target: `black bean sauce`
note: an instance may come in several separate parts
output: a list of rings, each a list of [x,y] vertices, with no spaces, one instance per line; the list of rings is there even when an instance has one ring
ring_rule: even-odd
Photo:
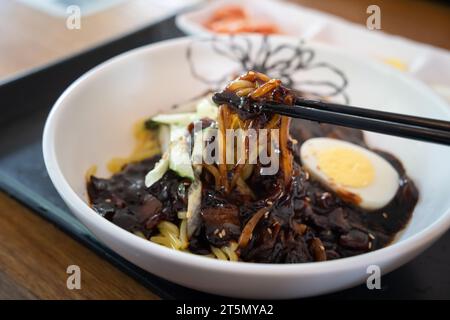
[[[177,176],[174,172],[170,171],[166,173],[162,179],[157,182],[150,188],[146,188],[144,182],[145,175],[152,169],[160,157],[156,156],[137,163],[126,165],[121,172],[114,174],[110,179],[104,179],[93,177],[89,181],[87,190],[93,209],[107,219],[119,226],[131,232],[141,231],[147,238],[155,233],[155,227],[162,221],[168,221],[178,223],[177,213],[180,211],[185,211],[187,207],[187,192],[190,182]]]
[[[277,188],[277,178],[265,176],[263,180],[251,176],[248,182],[258,199],[253,201],[244,200],[233,193],[226,196],[215,190],[211,177],[204,172],[202,198],[202,223],[190,240],[189,250],[198,254],[209,254],[211,245],[218,247],[226,245],[231,241],[238,241],[242,229],[249,220],[259,209],[270,206],[270,210],[258,223],[253,231],[251,239],[246,247],[237,249],[240,259],[244,261],[275,263],[293,263],[328,260],[352,256],[379,249],[389,244],[398,232],[404,228],[410,219],[418,198],[418,192],[414,184],[407,176],[400,162],[393,156],[387,153],[374,150],[392,164],[399,173],[400,178],[398,192],[392,201],[385,207],[379,210],[368,212],[345,202],[338,196],[319,183],[311,179],[307,172],[302,170],[298,152],[302,142],[309,138],[323,136],[340,139],[366,146],[361,131],[330,125],[295,119],[291,126],[291,135],[297,142],[293,147],[296,172],[290,193],[272,201],[267,201],[267,193]],[[107,179],[92,177],[88,185],[88,194],[93,208],[102,216],[130,232],[140,231],[148,238],[157,232],[156,227],[158,223],[165,220],[178,224],[177,212],[187,210],[187,192],[190,182],[177,176],[169,170],[162,179],[149,188],[145,188],[144,179],[146,173],[152,169],[159,157],[155,157],[138,163],[128,165],[120,172]]]

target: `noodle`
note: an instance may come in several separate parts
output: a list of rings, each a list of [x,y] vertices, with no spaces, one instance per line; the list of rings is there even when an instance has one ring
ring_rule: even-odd
[[[228,258],[226,254],[220,249],[216,247],[212,246],[210,246],[212,252],[215,256],[217,259],[222,260],[228,260]]]
[[[189,244],[187,236],[187,222],[186,218],[182,219],[179,227],[173,223],[167,221],[163,221],[159,223],[157,227],[160,233],[157,235],[150,238],[150,241],[152,241],[174,249],[181,250],[186,250]]]
[[[219,172],[217,168],[212,165],[207,164],[203,163],[202,166],[206,168],[208,172],[212,174],[213,175],[215,179],[215,183],[216,189],[218,189],[220,188],[221,180],[222,179]]]
[[[222,251],[228,256],[228,260],[231,261],[238,261],[239,259],[237,254],[236,253],[237,247],[238,249],[238,244],[235,242],[231,242],[229,246],[226,246],[222,247]]]
[[[163,236],[154,236],[150,238],[150,241],[154,242],[161,245],[165,246],[169,248],[175,249],[179,249],[177,248],[172,246],[170,241],[167,237]]]
[[[234,261],[238,261],[239,259],[237,254],[236,253],[237,247],[238,249],[238,244],[235,242],[230,242],[229,246],[224,246],[220,248],[214,247],[215,246],[210,246],[212,252],[215,257],[216,258],[220,260]]]
[[[220,176],[219,181],[220,181],[220,185],[227,193],[229,192],[227,172],[226,159],[226,129],[228,124],[228,120],[229,114],[228,106],[222,104],[219,108],[219,118],[218,122],[219,128],[219,169]]]
[[[134,234],[142,238],[146,239],[146,238],[143,232],[139,231],[135,231]]]
[[[179,238],[181,241],[181,247],[182,249],[186,249],[188,247],[189,243],[187,233],[187,220],[185,219],[183,219],[180,225],[180,229]]]
[[[280,139],[280,143],[282,162],[281,160],[282,167],[282,171],[284,175],[284,181],[286,186],[290,185],[292,179],[293,165],[292,161],[293,161],[291,152],[288,149],[289,130],[290,118],[282,115],[281,120]]]
[[[273,115],[265,122],[258,118],[258,114],[251,115],[252,111],[238,108],[225,104],[220,105],[218,121],[219,131],[219,149],[220,153],[219,160],[218,169],[220,177],[215,172],[216,184],[220,180],[220,188],[229,193],[235,188],[245,195],[250,195],[254,198],[253,192],[247,186],[245,182],[251,175],[254,172],[252,162],[257,155],[249,153],[249,139],[248,135],[249,129],[268,129],[268,137],[272,138],[271,129],[280,129],[280,145],[281,169],[285,191],[289,190],[292,178],[293,170],[293,160],[292,153],[289,146],[290,142],[289,128],[290,122],[290,118],[285,116]],[[254,71],[250,71],[230,83],[225,90],[225,94],[234,94],[240,98],[240,103],[253,102],[257,102],[260,100],[281,100],[286,104],[292,105],[293,98],[288,91],[281,87],[281,81],[277,79],[271,79],[265,75]],[[227,146],[232,144],[227,142],[225,133],[227,129],[243,129],[245,133],[243,144],[245,149],[244,156],[235,160],[234,165],[225,165]],[[269,141],[266,146],[262,146],[262,149],[272,154],[272,139],[266,139]],[[240,115],[239,112],[248,112],[243,119]],[[257,130],[257,137],[261,134]],[[212,172],[212,167],[207,170]]]
[[[263,208],[259,210],[252,216],[243,229],[239,240],[239,247],[246,247],[249,241],[251,240],[253,231],[261,218],[270,210],[267,208]]]

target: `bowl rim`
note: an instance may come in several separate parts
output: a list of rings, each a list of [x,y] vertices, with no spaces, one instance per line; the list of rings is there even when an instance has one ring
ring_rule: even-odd
[[[125,246],[138,248],[139,251],[158,256],[159,260],[165,260],[171,263],[180,264],[199,269],[220,271],[227,274],[265,275],[273,277],[287,277],[300,274],[305,275],[320,274],[326,272],[342,272],[349,269],[355,269],[405,256],[418,250],[438,239],[450,226],[450,207],[446,210],[444,214],[424,229],[399,242],[395,242],[388,246],[377,250],[359,255],[329,261],[288,264],[261,263],[247,262],[234,262],[214,259],[167,248],[137,236],[123,229],[97,214],[88,204],[79,197],[66,180],[61,170],[56,156],[55,143],[56,126],[65,106],[64,101],[82,83],[93,79],[99,73],[113,65],[122,61],[144,55],[154,50],[163,50],[175,46],[184,46],[192,40],[206,38],[195,36],[187,36],[163,41],[151,44],[128,51],[109,59],[86,72],[68,87],[57,100],[51,110],[46,121],[42,140],[44,160],[49,176],[59,194],[72,210],[77,217],[87,228],[92,229],[83,221],[86,220],[95,225],[97,229],[115,241],[121,241]],[[405,82],[418,91],[428,96],[430,100],[434,100],[433,108],[439,107],[440,111],[450,116],[450,110],[444,101],[430,90],[426,85],[389,67],[341,49],[308,40],[305,44],[346,56],[379,70],[390,76]],[[280,35],[272,36],[285,41],[298,41],[299,37]],[[260,35],[245,35],[245,37],[260,38]]]

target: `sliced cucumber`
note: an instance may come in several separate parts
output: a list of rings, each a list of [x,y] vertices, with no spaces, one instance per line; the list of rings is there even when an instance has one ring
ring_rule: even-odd
[[[204,147],[203,132],[207,129],[197,132],[194,133],[194,142],[192,150],[191,161],[197,175],[200,175],[202,171],[202,167]]]
[[[145,178],[145,185],[147,188],[151,186],[156,182],[162,178],[169,168],[169,163],[168,154],[164,153],[161,159],[156,163],[154,168],[149,172],[147,174]]]
[[[198,103],[204,99],[204,97],[200,97],[202,98],[195,98],[176,105],[176,109],[180,111],[181,112],[191,112],[197,108]]]
[[[191,123],[202,118],[209,118],[213,120],[217,119],[218,109],[216,105],[212,101],[209,96],[204,98],[188,103],[190,109],[196,108],[196,112],[187,112],[168,114],[160,114],[153,117],[146,122],[154,127],[157,123],[162,124],[182,126],[182,125],[186,126]]]
[[[192,102],[192,108],[196,107],[196,112],[188,112],[172,114],[161,114],[154,117],[147,121],[152,128],[158,128],[158,134],[163,157],[147,175],[145,181],[147,188],[160,179],[168,169],[175,171],[179,176],[188,178],[194,181],[195,177],[190,150],[187,127],[191,123],[199,120],[202,118],[209,118],[213,120],[217,120],[218,109],[211,99],[211,95]],[[197,150],[201,153],[202,141],[194,141],[194,149],[197,145]],[[201,173],[201,166],[196,165],[195,170],[198,174]]]
[[[200,224],[201,217],[200,212],[202,192],[202,185],[200,180],[195,180],[189,188],[188,195],[188,204],[186,216],[187,220],[187,233],[189,239],[196,230]]]
[[[163,153],[167,152],[168,149],[170,145],[170,127],[167,125],[160,125],[158,129],[158,137],[160,145],[161,151]]]
[[[208,118],[214,120],[216,120],[218,115],[218,107],[214,104],[210,98],[203,98],[197,105],[196,112],[199,119],[204,118]]]
[[[187,136],[188,134],[187,128],[185,126],[171,125],[170,126],[169,137],[170,143],[171,143],[180,139]]]
[[[168,126],[163,124],[159,129],[159,136],[161,148],[164,153],[161,159],[150,172],[146,175],[145,182],[146,187],[149,187],[157,181],[162,178],[169,168],[174,171],[180,176],[194,180],[194,174],[190,157],[189,144],[187,140],[187,132],[186,127],[173,125]]]
[[[171,144],[169,160],[169,168],[177,173],[180,177],[184,177],[188,178],[192,180],[194,179],[194,173],[190,159],[189,150],[185,146],[184,142],[179,141]]]
[[[188,178],[194,181],[194,173],[190,156],[190,147],[187,138],[187,132],[186,128],[171,125],[170,130],[170,140],[169,155],[169,168],[177,173],[179,176]]]
[[[182,126],[182,125],[186,126],[197,119],[197,114],[193,112],[188,112],[184,113],[164,114],[160,114],[153,117],[151,119],[155,122],[163,124],[175,125]]]

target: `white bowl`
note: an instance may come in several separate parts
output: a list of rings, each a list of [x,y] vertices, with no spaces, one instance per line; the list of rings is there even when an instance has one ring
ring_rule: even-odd
[[[100,175],[107,175],[104,165],[110,158],[127,154],[133,147],[131,127],[137,120],[168,109],[172,105],[203,93],[213,83],[217,86],[225,73],[237,72],[240,66],[233,58],[226,58],[217,52],[230,49],[230,41],[235,41],[242,49],[251,43],[253,59],[263,39],[259,35],[246,38],[225,38],[203,41],[186,38],[167,41],[134,50],[107,61],[87,73],[70,86],[57,101],[47,120],[43,140],[44,157],[48,172],[58,192],[79,220],[86,225],[99,240],[125,258],[151,273],[184,286],[220,295],[250,298],[288,298],[318,295],[354,286],[366,281],[368,265],[378,265],[383,275],[409,261],[429,246],[447,230],[450,224],[450,198],[448,194],[450,148],[378,134],[366,134],[369,144],[394,153],[403,163],[420,190],[420,198],[410,223],[392,245],[370,253],[338,260],[312,263],[279,265],[221,261],[168,249],[129,233],[98,215],[88,205],[84,176],[86,170],[95,163],[100,166]],[[390,106],[387,110],[449,120],[450,114],[447,105],[423,85],[389,68],[322,45],[308,44],[315,56],[308,62],[309,51],[302,50],[306,69],[292,70],[292,80],[297,84],[303,79],[329,80],[340,86],[343,77],[335,69],[343,71],[348,79],[346,90],[353,104],[367,106]],[[288,43],[290,49],[283,50],[270,59],[275,59],[289,58],[297,39],[285,37],[270,37],[271,48]],[[342,99],[342,94],[335,99]]]

